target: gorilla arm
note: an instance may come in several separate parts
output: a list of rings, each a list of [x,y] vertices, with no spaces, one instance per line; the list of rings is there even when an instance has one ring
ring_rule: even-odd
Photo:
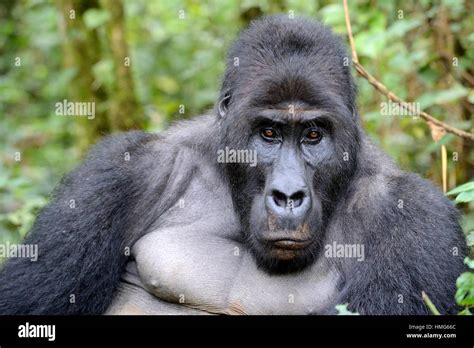
[[[42,210],[24,243],[38,246],[38,259],[34,263],[25,258],[11,258],[0,271],[0,314],[101,314],[109,307],[129,255],[127,251],[141,235],[150,231],[149,227],[173,204],[175,199],[186,186],[186,181],[194,168],[187,163],[192,162],[178,147],[172,146],[161,136],[135,132],[109,136],[99,144],[95,146],[81,165],[63,179],[48,205]]]
[[[354,188],[329,228],[326,243],[349,244],[359,243],[365,246],[365,258],[363,262],[348,258],[334,259],[335,267],[340,270],[341,278],[340,292],[337,297],[336,303],[349,303],[349,309],[364,314],[405,315],[430,314],[421,297],[421,291],[425,291],[442,314],[454,314],[457,310],[454,299],[456,279],[465,269],[462,261],[467,254],[467,248],[459,223],[459,214],[450,201],[429,182],[414,174],[401,171],[383,153],[367,141],[361,154],[363,158],[360,174],[353,182]]]

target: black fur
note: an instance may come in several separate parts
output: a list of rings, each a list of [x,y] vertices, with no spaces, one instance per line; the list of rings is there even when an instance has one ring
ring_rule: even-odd
[[[322,223],[313,222],[312,229],[314,242],[311,249],[303,257],[287,262],[268,257],[268,251],[256,240],[261,231],[268,228],[265,221],[266,211],[261,207],[257,208],[259,195],[264,195],[268,185],[267,178],[273,171],[272,165],[260,159],[256,168],[238,164],[230,164],[226,167],[237,209],[241,217],[249,245],[261,266],[277,273],[304,268],[321,254],[323,246],[335,242],[339,244],[364,244],[367,259],[361,263],[350,259],[331,259],[333,266],[340,273],[339,292],[335,303],[349,303],[349,308],[364,314],[429,314],[421,299],[421,292],[425,291],[442,313],[454,313],[457,309],[454,303],[455,282],[458,275],[465,270],[463,260],[467,251],[457,212],[452,203],[428,182],[413,174],[402,172],[368,140],[360,125],[356,104],[356,90],[348,66],[342,62],[348,57],[340,41],[326,28],[309,20],[293,20],[283,16],[277,16],[254,22],[230,49],[221,98],[230,96],[226,114],[221,121],[224,134],[221,147],[249,148],[248,140],[252,131],[249,120],[265,108],[270,109],[300,102],[302,107],[327,110],[331,113],[329,131],[335,150],[331,159],[320,163],[312,172],[312,198],[322,204]],[[234,65],[235,57],[239,57],[239,66]],[[328,313],[334,312],[331,306]]]
[[[341,43],[327,28],[308,20],[276,16],[254,22],[231,48],[220,97],[213,117],[203,117],[177,125],[161,136],[133,133],[110,137],[94,148],[82,165],[65,178],[48,206],[42,211],[24,243],[39,244],[38,262],[21,259],[10,259],[0,274],[0,314],[102,314],[110,304],[127,259],[125,248],[130,246],[153,225],[180,196],[180,190],[193,176],[193,160],[180,158],[180,146],[188,146],[202,153],[208,161],[215,161],[215,151],[226,146],[236,149],[249,149],[252,131],[250,119],[262,109],[277,107],[293,102],[305,107],[332,111],[326,127],[333,155],[313,167],[310,179],[311,195],[322,208],[317,215],[309,216],[313,243],[308,252],[294,262],[277,261],[267,255],[256,239],[258,216],[252,216],[252,208],[264,189],[273,163],[259,163],[255,168],[239,164],[228,164],[223,168],[216,166],[228,179],[237,210],[241,218],[245,236],[261,267],[268,271],[289,272],[301,269],[320,257],[324,245],[329,243],[360,243],[366,245],[366,260],[362,262],[346,259],[328,260],[340,276],[338,295],[326,312],[331,313],[334,303],[349,303],[350,308],[364,314],[428,314],[420,298],[421,291],[425,290],[442,313],[453,313],[455,279],[463,270],[462,262],[466,249],[456,210],[444,196],[428,182],[415,175],[402,172],[369,141],[360,126],[356,105],[356,90],[348,67],[343,64],[346,53]],[[69,208],[70,199],[75,199],[76,208]],[[239,57],[239,67],[234,66],[234,57]],[[130,161],[123,160],[126,152],[130,154]],[[457,256],[451,251],[455,246],[459,251]],[[75,303],[70,302],[70,295],[75,295]],[[398,303],[399,295],[403,295],[403,303]],[[266,211],[257,210],[263,217]]]

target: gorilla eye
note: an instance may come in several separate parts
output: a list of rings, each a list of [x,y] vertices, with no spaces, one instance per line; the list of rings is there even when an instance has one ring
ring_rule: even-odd
[[[266,127],[268,128],[264,128],[261,132],[261,136],[266,140],[268,140],[272,141],[276,139],[277,135],[276,131],[272,128]]]
[[[320,142],[322,138],[322,133],[315,129],[309,129],[306,133],[303,140],[312,143],[318,143]]]

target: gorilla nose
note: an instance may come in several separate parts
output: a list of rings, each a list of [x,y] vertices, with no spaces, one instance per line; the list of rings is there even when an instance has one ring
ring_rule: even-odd
[[[305,197],[305,193],[303,191],[299,191],[289,196],[277,190],[273,190],[271,195],[273,199],[273,200],[278,207],[285,208],[287,207],[291,209],[297,208],[302,205],[303,201]]]
[[[307,191],[303,189],[292,192],[283,192],[283,190],[273,189],[267,197],[266,202],[267,208],[271,210],[271,212],[282,218],[287,218],[291,219],[300,218],[304,217],[309,208],[310,202],[309,196]]]

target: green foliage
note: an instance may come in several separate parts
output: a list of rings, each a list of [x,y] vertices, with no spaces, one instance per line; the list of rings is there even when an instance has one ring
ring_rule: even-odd
[[[336,305],[335,308],[338,311],[337,315],[359,315],[359,313],[355,312],[350,312],[352,311],[348,310],[348,304],[338,304],[340,305]]]
[[[418,100],[422,109],[426,109],[434,105],[440,105],[456,101],[457,100],[468,95],[469,93],[469,89],[465,88],[458,84],[454,84],[451,88],[444,90],[440,91],[428,92],[419,97]]]
[[[44,196],[34,194],[31,185],[26,179],[9,177],[6,173],[0,173],[0,194],[9,199],[1,203],[5,204],[6,211],[0,214],[0,226],[4,229],[10,229],[15,231],[16,233],[12,235],[6,240],[5,235],[0,235],[0,244],[9,241],[20,242],[32,226],[35,216],[39,209],[43,207],[47,201]],[[9,203],[14,206],[9,207]]]
[[[472,181],[464,184],[455,188],[447,193],[447,195],[452,195],[456,194],[455,202],[458,203],[466,203],[474,201],[474,181]]]
[[[466,308],[458,314],[463,315],[471,315],[470,309],[474,306],[474,272],[465,272],[459,276],[456,283],[457,289],[455,296],[456,302],[461,306]],[[474,269],[474,261],[466,257],[465,263],[470,269]]]
[[[84,14],[84,22],[87,28],[92,29],[98,28],[99,27],[103,25],[108,21],[110,20],[110,15],[107,11],[98,9],[88,9]]]

